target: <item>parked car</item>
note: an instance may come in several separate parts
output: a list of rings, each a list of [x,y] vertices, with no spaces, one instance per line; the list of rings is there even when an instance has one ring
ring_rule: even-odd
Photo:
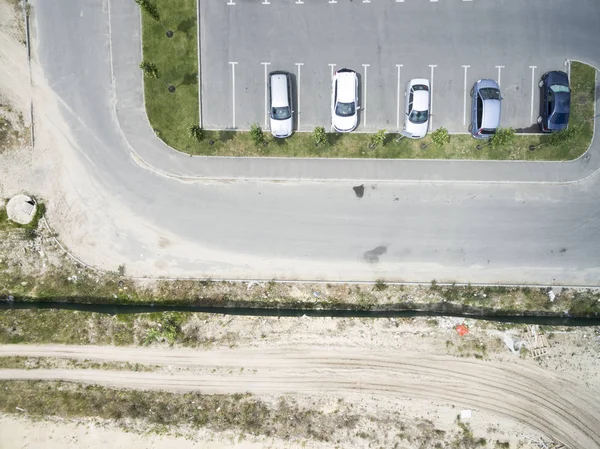
[[[499,86],[496,81],[489,79],[481,79],[476,82],[471,91],[472,103],[472,118],[469,130],[474,138],[483,139],[488,139],[495,133],[500,124],[501,112],[501,101],[502,99]]]
[[[405,131],[407,136],[416,139],[424,137],[427,133],[429,125],[430,103],[430,85],[428,79],[412,79],[407,85],[405,95],[406,99],[405,116]]]
[[[544,74],[539,82],[540,92],[540,117],[538,117],[538,122],[541,132],[549,133],[562,130],[567,127],[570,113],[570,100],[571,94],[569,84],[568,76],[565,72],[559,71],[551,71]]]
[[[358,77],[355,71],[345,68],[335,71],[333,79],[332,92],[332,104],[331,108],[332,118],[332,125],[337,132],[349,132],[354,130],[358,123],[358,112],[359,108],[358,101]]]
[[[293,113],[292,86],[290,74],[282,71],[276,71],[269,74],[268,83],[268,99],[270,122],[270,129],[273,136],[279,138],[285,138],[290,136],[293,131]]]

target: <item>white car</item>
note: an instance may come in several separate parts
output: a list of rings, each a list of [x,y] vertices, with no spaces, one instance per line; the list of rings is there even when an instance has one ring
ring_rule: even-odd
[[[332,125],[335,130],[339,132],[350,132],[354,130],[358,123],[358,78],[356,72],[350,69],[345,68],[336,71],[333,78],[332,93]]]
[[[405,119],[405,130],[406,135],[414,139],[423,138],[427,133],[429,125],[430,97],[430,82],[426,79],[412,79],[407,85],[405,94],[406,98]]]
[[[268,97],[270,124],[271,133],[274,137],[281,138],[289,137],[292,133],[294,124],[293,115],[293,107],[291,78],[289,73],[281,71],[270,72],[268,83]]]

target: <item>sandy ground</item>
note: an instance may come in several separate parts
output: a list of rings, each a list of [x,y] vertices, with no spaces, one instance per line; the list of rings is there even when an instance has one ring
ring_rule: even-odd
[[[0,379],[58,379],[120,387],[213,393],[252,392],[265,401],[284,395],[317,410],[326,410],[340,398],[362,416],[373,418],[379,445],[386,448],[385,430],[383,416],[399,416],[406,422],[423,419],[432,421],[437,428],[449,431],[456,428],[456,414],[465,409],[474,411],[470,424],[476,436],[492,440],[510,441],[513,448],[541,438],[561,440],[573,448],[600,448],[600,422],[597,411],[600,407],[600,375],[597,368],[600,355],[600,339],[597,329],[556,328],[548,336],[550,344],[545,355],[538,358],[511,352],[503,341],[508,337],[517,342],[523,328],[500,329],[487,323],[468,322],[470,333],[460,338],[455,329],[456,319],[381,320],[335,319],[324,318],[286,319],[251,317],[227,317],[214,315],[198,323],[196,331],[214,335],[230,331],[236,337],[217,340],[216,347],[205,349],[155,347],[149,348],[84,346],[8,345],[0,346],[0,356],[49,357],[148,364],[160,368],[147,372],[136,372],[61,368],[18,370],[0,370]],[[187,435],[193,441],[223,443],[232,435]],[[345,447],[371,447],[349,438]],[[257,440],[248,439],[240,447],[253,447]],[[54,428],[68,433],[70,424]],[[272,441],[273,447],[294,447],[285,445]],[[84,445],[95,447],[90,436]],[[28,425],[26,421],[19,421],[19,429]],[[114,433],[120,430],[108,424]]]

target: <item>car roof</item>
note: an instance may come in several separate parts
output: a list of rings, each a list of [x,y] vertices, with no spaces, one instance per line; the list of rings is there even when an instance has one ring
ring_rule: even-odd
[[[418,111],[424,111],[428,110],[429,106],[429,92],[421,90],[419,91],[415,91],[413,97],[413,108]]]
[[[345,103],[354,102],[356,98],[355,97],[356,81],[357,77],[355,72],[347,69],[344,69],[336,72],[337,83],[337,101]]]
[[[289,106],[288,91],[288,78],[286,73],[279,72],[275,72],[270,75],[271,88],[270,86],[271,94],[271,107],[285,107]]]

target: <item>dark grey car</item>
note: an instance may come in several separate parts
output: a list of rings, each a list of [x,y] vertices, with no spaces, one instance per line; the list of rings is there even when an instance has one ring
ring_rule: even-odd
[[[570,113],[570,100],[571,94],[569,84],[568,76],[565,72],[559,71],[551,71],[544,74],[539,82],[540,92],[540,114],[538,121],[540,131],[547,133],[563,130],[567,127]]]
[[[501,110],[501,96],[499,86],[496,81],[489,79],[477,80],[471,91],[472,103],[472,120],[469,129],[472,137],[479,139],[488,139],[495,133],[500,124]]]

